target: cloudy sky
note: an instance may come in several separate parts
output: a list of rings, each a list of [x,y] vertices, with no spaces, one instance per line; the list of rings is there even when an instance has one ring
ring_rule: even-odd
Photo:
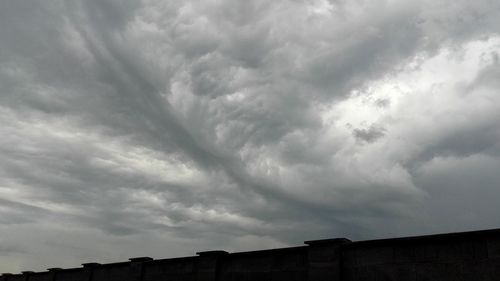
[[[0,272],[79,266],[83,262],[112,262],[138,256],[160,258],[193,255],[196,251],[218,249],[237,251],[299,245],[305,240],[339,237],[365,239],[500,227],[500,23],[500,0],[275,0],[194,0],[190,1],[150,0],[0,0]]]

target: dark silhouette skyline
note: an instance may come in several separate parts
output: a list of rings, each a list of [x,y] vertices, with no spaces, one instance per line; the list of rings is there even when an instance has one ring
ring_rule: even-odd
[[[240,281],[244,280],[303,281],[413,281],[439,280],[443,281],[472,280],[476,281],[497,280],[500,272],[500,229],[388,239],[358,241],[354,242],[344,238],[340,238],[306,241],[304,246],[246,252],[230,253],[221,250],[198,252],[196,256],[155,260],[148,257],[131,258],[127,261],[108,264],[84,263],[82,267],[69,269],[51,268],[43,272],[24,271],[20,274],[1,274],[0,281],[145,281],[173,280],[194,281]]]

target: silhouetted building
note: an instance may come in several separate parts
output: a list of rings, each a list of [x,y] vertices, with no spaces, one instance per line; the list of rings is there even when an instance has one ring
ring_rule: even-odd
[[[248,252],[230,253],[223,251],[199,252],[197,256],[154,260],[147,257],[133,258],[126,262],[106,264],[86,263],[82,267],[69,269],[51,268],[44,272],[24,272],[20,274],[1,274],[0,281],[251,281],[309,281],[313,280],[338,281],[439,281],[500,281],[500,229],[480,231],[389,239],[361,241],[353,242],[344,238],[309,241],[305,242],[306,246]]]

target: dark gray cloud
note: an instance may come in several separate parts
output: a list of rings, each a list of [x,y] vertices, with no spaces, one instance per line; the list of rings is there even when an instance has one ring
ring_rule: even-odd
[[[353,130],[353,134],[355,138],[363,142],[372,142],[384,136],[384,132],[385,130],[372,125],[368,128],[363,128],[359,129],[359,128]]]
[[[356,239],[498,226],[496,201],[500,180],[495,172],[500,163],[498,52],[500,48],[498,1],[420,1],[408,2],[374,1],[165,1],[153,0],[39,1],[22,0],[0,3],[0,186],[0,271],[15,271],[58,266],[74,266],[87,261],[115,261],[139,254],[160,257],[192,254],[196,251],[223,248],[230,251],[289,245],[316,238],[346,236]]]

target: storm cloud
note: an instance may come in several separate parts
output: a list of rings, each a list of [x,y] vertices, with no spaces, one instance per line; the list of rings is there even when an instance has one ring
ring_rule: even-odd
[[[281,0],[273,1],[56,0],[52,1],[18,0],[0,2],[0,270],[8,272],[75,266],[88,261],[102,262],[121,261],[133,256],[170,257],[191,255],[198,251],[216,249],[235,251],[301,244],[305,240],[338,237],[361,239],[499,227],[500,172],[500,2],[492,0],[372,1]]]

